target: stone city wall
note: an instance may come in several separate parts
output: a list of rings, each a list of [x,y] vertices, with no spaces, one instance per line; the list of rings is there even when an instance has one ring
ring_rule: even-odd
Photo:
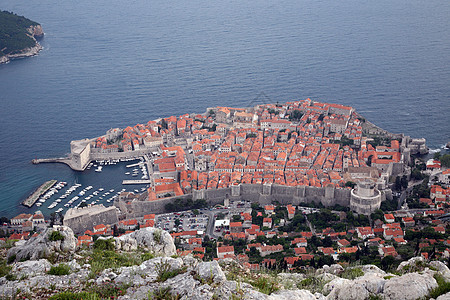
[[[284,205],[290,204],[295,205],[299,205],[303,203],[321,203],[325,206],[334,206],[335,204],[350,207],[350,189],[337,189],[333,187],[322,187],[296,186],[292,187],[288,186],[272,184],[273,185],[248,184],[243,184],[227,188],[203,190],[193,190],[192,194],[188,194],[181,196],[165,198],[160,200],[150,201],[132,201],[129,214],[134,217],[141,217],[146,214],[151,213],[162,213],[166,212],[165,205],[171,203],[177,199],[187,199],[191,198],[192,200],[205,199],[210,207],[219,204],[223,204],[223,200],[227,198],[233,201],[241,201],[243,200],[260,203],[262,205],[270,204],[276,201]],[[123,212],[124,207],[119,203],[115,203],[115,206],[120,207]]]

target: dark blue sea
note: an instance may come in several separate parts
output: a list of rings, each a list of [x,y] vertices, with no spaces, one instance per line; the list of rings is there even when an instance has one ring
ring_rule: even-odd
[[[41,43],[45,48],[38,56],[14,61],[0,67],[0,215],[11,217],[23,211],[31,211],[20,205],[21,201],[46,180],[54,179],[109,189],[120,189],[125,170],[124,164],[105,167],[103,173],[95,173],[92,169],[84,173],[72,172],[67,166],[55,164],[31,165],[32,158],[62,156],[68,153],[70,140],[99,136],[112,127],[123,127],[165,116],[205,111],[207,107],[223,105],[240,107],[259,102],[282,102],[305,98],[351,105],[374,123],[390,131],[426,138],[431,148],[439,148],[450,140],[450,2],[445,0],[372,1],[360,0],[257,0],[191,1],[169,0],[24,1],[2,0],[0,9],[12,11],[41,23],[46,34]]]

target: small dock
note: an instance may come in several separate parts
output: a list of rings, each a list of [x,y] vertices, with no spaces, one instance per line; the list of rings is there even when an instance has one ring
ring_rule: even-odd
[[[129,168],[142,165],[143,164],[145,163],[142,162],[137,163],[128,165],[126,165],[126,168]]]
[[[151,184],[151,180],[123,180],[122,184],[125,185],[144,184]]]
[[[40,196],[46,192],[52,187],[56,184],[57,180],[51,180],[44,183],[39,187],[22,203],[23,205],[28,207],[32,207],[39,198]]]

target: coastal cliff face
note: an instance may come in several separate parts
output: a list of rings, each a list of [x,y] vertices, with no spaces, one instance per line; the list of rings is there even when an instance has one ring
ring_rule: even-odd
[[[44,36],[44,32],[42,26],[40,25],[33,25],[35,26],[31,26],[28,28],[28,32],[35,38],[42,38]]]
[[[152,228],[147,228],[115,238],[99,238],[92,249],[85,246],[78,246],[78,250],[74,250],[75,237],[70,229],[64,226],[58,226],[48,230],[26,242],[22,241],[8,251],[9,266],[4,261],[0,281],[0,299],[7,299],[83,299],[219,299],[292,300],[297,299],[322,300],[389,299],[424,299],[428,298],[449,299],[450,271],[446,265],[438,261],[429,262],[420,257],[415,257],[400,264],[392,273],[386,272],[373,265],[359,265],[343,267],[337,264],[302,273],[251,272],[245,265],[229,258],[219,261],[202,261],[190,255],[179,257],[175,255],[175,247],[172,237],[166,232]],[[64,243],[71,247],[61,247]]]

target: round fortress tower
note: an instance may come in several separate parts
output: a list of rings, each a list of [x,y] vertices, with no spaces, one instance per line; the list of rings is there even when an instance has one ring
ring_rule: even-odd
[[[376,189],[375,183],[369,180],[368,180],[358,182],[356,188],[352,189],[351,194],[350,205],[350,209],[360,214],[370,215],[371,213],[380,208],[381,202],[381,192]]]

